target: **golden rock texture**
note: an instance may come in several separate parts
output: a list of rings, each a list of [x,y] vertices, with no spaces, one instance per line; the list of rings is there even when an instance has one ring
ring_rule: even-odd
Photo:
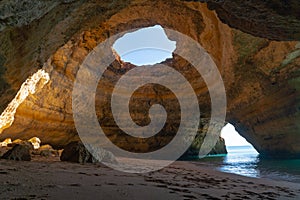
[[[14,123],[0,134],[1,141],[8,137],[14,139],[18,138],[27,139],[36,136],[40,138],[43,143],[48,143],[55,146],[63,146],[78,139],[72,115],[72,91],[75,78],[80,65],[93,48],[112,35],[129,29],[146,27],[159,24],[163,27],[173,29],[189,36],[200,43],[213,58],[223,78],[227,94],[227,122],[234,124],[240,134],[246,138],[261,153],[268,155],[300,156],[299,91],[300,46],[298,42],[286,42],[272,41],[268,39],[296,40],[297,35],[291,35],[290,39],[284,29],[276,30],[269,34],[270,30],[265,30],[263,26],[259,26],[254,29],[250,26],[243,26],[235,20],[224,18],[219,7],[215,7],[220,17],[227,23],[242,30],[262,36],[270,39],[259,38],[229,27],[221,22],[214,11],[210,11],[205,4],[197,2],[188,2],[168,0],[150,1],[124,1],[55,1],[51,8],[46,4],[40,6],[47,9],[42,13],[38,13],[32,16],[30,21],[22,21],[22,17],[14,24],[10,17],[9,23],[2,23],[0,54],[0,111],[4,110],[28,76],[42,68],[50,75],[50,81],[42,88],[38,89],[34,94],[30,94],[17,110]],[[138,152],[143,152],[155,150],[155,146],[160,140],[160,147],[168,143],[176,128],[176,123],[166,123],[164,133],[147,141],[137,141],[122,134],[115,125],[110,112],[110,94],[116,81],[128,70],[134,67],[130,64],[120,62],[116,60],[105,73],[105,77],[98,86],[96,97],[96,109],[99,121],[112,141],[125,149]],[[166,60],[165,64],[181,72],[190,82],[197,94],[203,120],[199,127],[199,139],[205,135],[203,128],[210,116],[210,98],[206,85],[200,76],[196,76],[192,66],[179,56],[174,55],[173,59]],[[175,97],[164,88],[149,84],[136,93],[132,101],[133,119],[142,124],[147,124],[147,115],[138,115],[147,111],[146,106],[142,107],[145,96],[138,94],[146,90],[151,103],[158,102],[170,109],[177,106]],[[178,115],[175,113],[170,120],[176,122]],[[138,142],[139,145],[127,145]],[[288,30],[293,29],[287,25]],[[38,8],[33,6],[33,10]],[[296,26],[295,31],[299,30]]]

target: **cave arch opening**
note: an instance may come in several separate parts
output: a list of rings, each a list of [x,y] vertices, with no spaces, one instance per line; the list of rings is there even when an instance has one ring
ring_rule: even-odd
[[[170,40],[161,25],[156,25],[149,27],[141,28],[136,31],[129,33],[124,34],[122,37],[115,41],[112,47],[114,51],[120,58],[121,62],[127,62],[133,64],[137,66],[152,65],[160,63],[168,59],[173,58],[173,53],[176,48],[176,41]]]
[[[227,155],[221,159],[221,163],[219,169],[224,172],[237,174],[252,177],[260,177],[260,172],[258,167],[260,160],[260,155],[250,143],[244,138],[240,135],[232,124],[228,123],[223,127],[221,133],[221,137],[224,138],[227,151]]]
[[[225,141],[226,148],[228,153],[247,153],[244,151],[249,151],[249,152],[258,154],[258,153],[251,143],[248,142],[245,138],[240,135],[232,124],[228,123],[222,128],[221,132],[221,136]]]

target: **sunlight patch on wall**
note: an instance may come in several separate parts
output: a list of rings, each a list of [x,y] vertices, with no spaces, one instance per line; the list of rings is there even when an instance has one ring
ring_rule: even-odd
[[[0,135],[3,131],[3,130],[11,126],[14,120],[15,112],[16,114],[17,109],[22,102],[27,98],[29,94],[34,94],[36,91],[38,83],[41,81],[41,88],[46,84],[49,82],[50,78],[49,74],[42,69],[41,69],[27,79],[22,85],[20,89],[13,100],[9,103],[7,107],[3,112],[0,117]]]

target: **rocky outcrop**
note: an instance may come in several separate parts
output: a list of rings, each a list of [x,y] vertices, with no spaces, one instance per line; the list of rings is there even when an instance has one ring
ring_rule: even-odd
[[[260,153],[266,156],[279,157],[286,157],[290,156],[299,157],[299,127],[297,122],[299,119],[299,89],[298,85],[299,75],[298,71],[300,66],[299,47],[299,42],[293,42],[285,43],[281,42],[269,41],[238,32],[234,32],[235,36],[234,44],[236,51],[241,52],[238,58],[235,68],[235,78],[236,82],[227,90],[228,100],[228,121],[232,123],[240,134],[246,138]],[[243,75],[245,69],[247,72],[247,76]]]
[[[299,15],[300,4],[298,0],[280,1],[282,0],[270,0],[262,1],[250,0],[246,1],[242,0],[224,0],[220,1],[212,0],[195,0],[193,1],[208,2],[208,7],[213,10],[217,12],[218,16],[222,21],[230,26],[251,34],[257,36],[274,40],[300,40],[300,13]]]
[[[23,16],[16,15],[5,18],[7,22],[0,21],[2,25],[0,53],[0,84],[1,112],[14,97],[21,85],[29,75],[41,68],[49,75],[49,82],[38,81],[34,93],[30,93],[17,108],[13,123],[0,134],[0,141],[8,137],[26,139],[37,136],[44,142],[57,147],[64,146],[78,138],[73,119],[71,95],[76,74],[80,65],[93,48],[110,36],[125,30],[159,24],[164,27],[176,30],[189,36],[200,43],[213,58],[223,78],[228,98],[227,121],[235,125],[236,129],[261,153],[267,155],[300,156],[299,117],[299,74],[300,52],[298,42],[281,42],[268,39],[291,40],[299,39],[298,12],[290,12],[289,16],[284,15],[279,11],[275,12],[264,3],[258,3],[253,6],[268,10],[267,17],[261,17],[259,9],[251,12],[252,18],[245,15],[249,6],[253,5],[253,1],[241,2],[238,6],[234,1],[219,3],[209,3],[209,8],[215,9],[221,19],[232,26],[264,38],[256,37],[231,28],[221,22],[215,13],[207,8],[204,3],[175,1],[105,1],[81,2],[54,1],[52,9],[42,2],[34,7],[34,1],[29,2],[29,11],[41,8],[39,12]],[[115,82],[128,70],[136,66],[116,61],[112,63],[98,87],[96,106],[98,118],[110,139],[124,149],[137,152],[151,151],[168,143],[178,127],[175,122],[179,120],[176,113],[171,116],[162,134],[146,142],[123,135],[114,123],[110,110],[109,95]],[[172,59],[163,63],[182,73],[190,82],[197,95],[203,119],[210,119],[210,97],[205,83],[189,63],[175,54]],[[142,107],[143,99],[140,94],[147,90],[151,105],[157,102],[161,103],[170,110],[179,106],[171,92],[157,86],[149,85],[136,92],[132,105],[133,115],[143,117],[133,117],[138,123],[147,124],[148,118],[145,112],[150,105]],[[199,138],[204,137],[205,133],[200,125],[198,133]],[[138,141],[139,145],[127,145]],[[156,147],[157,140],[162,142]],[[253,19],[251,23],[245,20]],[[18,16],[17,20],[12,20]],[[287,16],[290,21],[286,21]]]
[[[200,134],[198,137],[196,137],[190,148],[180,157],[180,160],[193,159],[198,159],[199,155],[199,149],[200,149],[203,142],[203,139]],[[209,155],[222,155],[227,154],[227,151],[224,139],[221,137],[220,136],[214,147],[208,154]]]
[[[227,150],[225,144],[225,140],[221,137],[220,137],[215,146],[211,151],[209,154],[210,155],[223,154],[227,154]]]

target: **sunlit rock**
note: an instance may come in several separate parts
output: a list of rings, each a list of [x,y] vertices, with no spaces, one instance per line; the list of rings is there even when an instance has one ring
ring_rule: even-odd
[[[53,149],[52,146],[48,145],[43,145],[37,150],[38,154],[39,155],[45,157],[55,156],[59,156],[59,155],[58,151]]]
[[[3,130],[9,127],[13,123],[15,115],[16,112],[21,103],[29,96],[27,95],[33,94],[35,93],[38,86],[38,83],[42,82],[42,84],[38,87],[43,87],[49,80],[49,75],[43,70],[38,70],[38,71],[27,79],[21,86],[21,87],[15,97],[9,104],[7,107],[0,116],[0,134],[1,134]]]
[[[34,149],[39,149],[40,147],[41,141],[38,137],[34,137],[28,140],[32,145],[33,145]]]
[[[6,139],[2,142],[0,142],[0,147],[5,147],[12,143],[12,142],[11,138],[8,138]]]

